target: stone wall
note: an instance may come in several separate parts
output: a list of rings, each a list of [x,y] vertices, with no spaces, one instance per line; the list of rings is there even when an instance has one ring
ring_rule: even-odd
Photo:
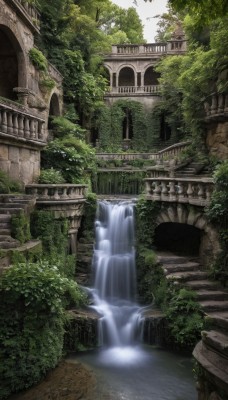
[[[207,147],[209,151],[210,155],[218,157],[221,160],[226,160],[228,157],[228,121],[223,121],[225,122],[220,121],[222,122],[215,122],[211,123],[208,127],[206,142]]]

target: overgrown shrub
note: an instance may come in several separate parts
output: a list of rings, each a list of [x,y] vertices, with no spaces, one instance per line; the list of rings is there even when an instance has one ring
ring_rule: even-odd
[[[54,132],[54,136],[60,138],[67,135],[71,135],[74,136],[79,139],[83,139],[85,137],[86,131],[85,129],[81,128],[78,124],[74,122],[75,123],[72,122],[68,119],[65,117],[59,116],[57,117],[52,117],[51,121],[51,125],[52,129]]]
[[[53,169],[55,168],[52,168],[44,170],[46,169],[41,170],[39,178],[39,183],[44,184],[60,184],[65,182],[65,181],[60,171]]]
[[[47,72],[48,66],[48,62],[44,54],[38,49],[34,47],[29,50],[29,55],[30,59],[36,68],[40,71]]]
[[[38,263],[27,263],[15,265],[1,275],[0,282],[0,300],[1,304],[0,313],[1,324],[0,329],[0,357],[2,361],[0,368],[1,382],[0,397],[3,399],[8,397],[12,393],[28,387],[38,382],[45,374],[50,369],[55,367],[62,355],[65,316],[64,311],[64,299],[66,295],[72,297],[76,305],[82,301],[83,297],[75,282],[66,278],[62,277],[55,265],[51,265],[46,262]]]
[[[4,171],[0,170],[0,194],[6,194],[10,193],[19,192],[21,191],[21,187],[19,183],[20,182],[17,182],[8,177],[8,176]]]
[[[11,230],[12,236],[16,239],[22,244],[30,240],[31,239],[30,226],[30,220],[28,216],[23,212],[25,211],[20,211],[20,213],[12,216],[11,221]]]

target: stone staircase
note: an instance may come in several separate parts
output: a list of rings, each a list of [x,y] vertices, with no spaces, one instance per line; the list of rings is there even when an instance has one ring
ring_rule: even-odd
[[[188,178],[199,176],[203,177],[207,177],[211,175],[209,170],[207,166],[204,164],[198,162],[194,162],[192,161],[183,166],[177,167],[175,170],[175,177]]]
[[[16,215],[22,212],[28,215],[33,209],[36,202],[36,200],[33,196],[21,194],[15,195],[5,194],[1,194],[0,197],[0,249],[12,249],[20,246],[20,242],[12,237],[11,224],[12,215]]]
[[[199,259],[192,257],[184,257],[171,254],[164,254],[162,255],[158,253],[158,261],[162,264],[162,268],[165,274],[167,279],[175,282],[195,291],[198,300],[206,316],[211,314],[210,313],[227,313],[227,319],[228,317],[228,290],[222,288],[219,282],[211,281],[208,276],[208,272],[203,269]]]
[[[228,290],[224,288],[218,283],[209,279],[207,271],[203,270],[199,260],[196,258],[178,256],[171,254],[158,254],[158,260],[161,264],[167,279],[175,282],[195,291],[198,301],[201,306],[204,313],[207,326],[206,330],[202,331],[202,338],[193,351],[193,355],[201,367],[201,377],[197,384],[197,389],[199,393],[199,398],[204,398],[205,388],[209,379],[212,388],[222,388],[223,394],[221,398],[216,392],[216,397],[209,397],[215,399],[228,399]]]

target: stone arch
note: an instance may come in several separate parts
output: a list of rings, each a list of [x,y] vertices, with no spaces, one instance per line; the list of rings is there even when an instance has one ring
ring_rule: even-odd
[[[135,70],[132,66],[126,65],[125,65],[121,67],[118,72],[118,86],[135,86],[136,78],[136,74]]]
[[[27,88],[27,62],[23,48],[23,42],[20,36],[19,31],[18,33],[14,27],[14,31],[8,26],[4,24],[0,24],[0,96],[8,98],[14,100],[16,97],[16,93],[12,90],[18,87],[23,88]]]
[[[147,66],[144,71],[144,85],[147,86],[153,85],[157,85],[159,84],[158,79],[160,76],[160,74],[153,69],[155,68],[151,65],[149,66]]]
[[[53,92],[50,98],[49,106],[48,123],[48,130],[50,130],[52,129],[52,125],[51,120],[52,122],[52,117],[56,117],[61,115],[60,103],[58,94],[54,92]]]
[[[184,224],[192,226],[200,230],[201,232],[201,236],[199,250],[199,255],[203,261],[205,265],[209,265],[216,256],[220,252],[219,237],[218,233],[208,221],[204,213],[203,208],[196,207],[192,206],[190,207],[183,204],[172,204],[166,208],[161,210],[156,219],[155,224],[157,228],[161,224],[167,223]]]

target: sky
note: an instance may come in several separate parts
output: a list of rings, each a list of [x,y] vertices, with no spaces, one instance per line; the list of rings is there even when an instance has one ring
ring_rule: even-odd
[[[166,7],[168,0],[153,0],[152,2],[141,0],[112,0],[113,3],[123,8],[134,7],[138,13],[144,27],[144,37],[148,43],[154,43],[154,38],[156,34],[158,18],[153,18],[153,17],[166,11]],[[136,5],[137,2],[137,7]]]

